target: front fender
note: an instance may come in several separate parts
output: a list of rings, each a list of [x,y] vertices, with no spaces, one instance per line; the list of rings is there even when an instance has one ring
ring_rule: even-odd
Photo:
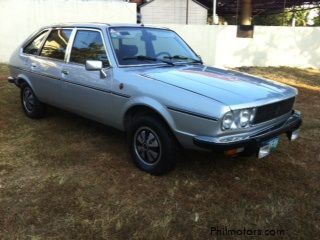
[[[168,110],[168,108],[160,103],[156,100],[150,97],[144,96],[140,96],[129,100],[125,105],[121,113],[122,119],[124,119],[124,117],[129,110],[130,109],[137,106],[144,106],[154,110],[155,111],[162,116],[167,123],[171,129],[176,129],[176,126],[172,116]]]

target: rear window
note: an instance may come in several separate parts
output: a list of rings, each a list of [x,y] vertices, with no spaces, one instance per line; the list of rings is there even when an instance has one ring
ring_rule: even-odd
[[[64,60],[65,55],[67,46],[72,30],[68,29],[55,29],[57,30],[52,30],[47,39],[43,47],[40,55],[46,57],[59,60]]]
[[[27,54],[37,55],[40,49],[48,31],[44,31],[37,36],[24,48],[23,52]]]

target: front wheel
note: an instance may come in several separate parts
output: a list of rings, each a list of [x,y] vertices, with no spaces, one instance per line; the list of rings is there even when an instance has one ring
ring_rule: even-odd
[[[161,175],[166,173],[175,168],[176,160],[176,152],[177,146],[176,141],[174,137],[168,128],[163,121],[154,116],[139,116],[134,118],[133,122],[129,128],[128,136],[130,151],[133,160],[136,166],[142,170],[149,173],[153,175]]]

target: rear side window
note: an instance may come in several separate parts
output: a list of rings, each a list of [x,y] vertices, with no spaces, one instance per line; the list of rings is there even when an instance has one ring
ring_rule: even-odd
[[[37,55],[45,38],[48,31],[45,31],[41,33],[36,37],[24,48],[23,52],[27,54]]]
[[[98,60],[103,62],[103,66],[105,67],[109,66],[109,63],[106,52],[101,35],[101,33],[97,31],[83,30],[78,30],[73,44],[71,52],[70,61],[71,62],[82,64],[85,64],[86,60]]]
[[[66,29],[55,29],[57,30],[52,30],[47,39],[43,47],[40,55],[46,57],[60,60],[64,60],[64,58],[67,46],[72,30]]]

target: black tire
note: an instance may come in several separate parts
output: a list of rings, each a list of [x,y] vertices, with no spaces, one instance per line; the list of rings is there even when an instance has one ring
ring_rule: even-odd
[[[155,116],[145,115],[137,115],[133,120],[131,125],[129,126],[128,133],[129,150],[134,163],[138,168],[153,175],[161,175],[167,173],[175,168],[177,151],[177,142],[170,130],[162,120]]]
[[[44,117],[46,112],[46,107],[44,103],[40,102],[36,96],[35,95],[31,87],[26,83],[22,83],[21,86],[21,92],[20,96],[21,100],[21,104],[24,112],[29,118],[33,118],[35,119]]]

